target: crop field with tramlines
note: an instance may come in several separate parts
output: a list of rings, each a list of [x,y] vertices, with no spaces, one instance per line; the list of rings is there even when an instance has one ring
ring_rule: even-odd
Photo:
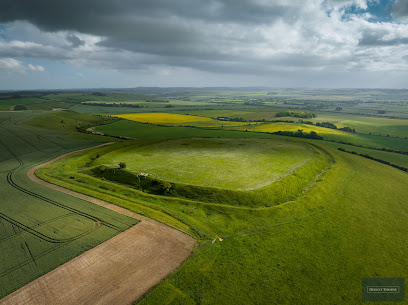
[[[0,232],[0,298],[91,248],[134,225],[137,221],[68,195],[62,194],[31,181],[27,176],[27,170],[33,166],[63,153],[98,144],[73,139],[67,134],[28,127],[20,124],[34,115],[29,113],[0,113]]]

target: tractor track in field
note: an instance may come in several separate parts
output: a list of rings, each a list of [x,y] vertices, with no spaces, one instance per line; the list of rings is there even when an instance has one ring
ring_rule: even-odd
[[[29,146],[31,146],[36,151],[41,151],[41,149],[40,149],[34,144],[28,141],[27,140],[16,133],[7,128],[3,126],[0,127],[2,128],[13,135],[14,137],[18,138]],[[10,151],[9,148],[8,150]]]
[[[14,181],[13,176],[14,171],[18,168],[24,165],[24,162],[0,139],[0,144],[16,159],[20,166],[18,166],[8,172],[7,177],[7,181],[9,185],[22,192],[30,196],[41,200],[51,204],[88,219],[96,223],[101,224],[101,220],[91,215],[65,205],[54,200],[48,198],[36,193],[30,191],[20,186]],[[108,222],[103,221],[103,225],[115,230],[120,231],[120,228]],[[10,218],[8,216],[6,220],[12,220],[16,222],[15,225],[19,226],[20,223]],[[69,242],[75,239],[65,239],[61,242]],[[90,230],[89,232],[79,235],[78,234],[78,238],[83,236],[91,232]],[[29,227],[23,225],[22,229],[29,228]],[[1,212],[0,215],[4,215]],[[46,240],[51,242],[51,240]]]
[[[0,305],[6,305],[29,304],[33,305],[54,304],[131,304],[142,296],[154,286],[180,266],[191,254],[196,245],[195,239],[177,230],[166,225],[107,202],[84,195],[41,180],[34,175],[35,170],[67,155],[80,151],[95,148],[91,147],[68,153],[31,169],[27,174],[30,179],[40,184],[81,199],[86,200],[125,215],[141,220],[138,224],[73,259],[0,300]],[[31,257],[9,273],[16,270],[38,258],[68,244],[68,242],[56,244],[50,249]],[[17,155],[15,160],[23,162]],[[24,188],[22,191],[34,194]],[[23,164],[19,164],[13,171]],[[0,139],[0,144],[4,144]]]
[[[48,224],[60,219],[68,217],[74,215],[73,213],[66,213],[68,214],[61,215],[57,217],[52,218],[48,220],[37,224],[30,227],[32,229]],[[0,243],[7,240],[19,235],[27,231],[21,230],[17,232],[14,232],[14,234],[7,235],[6,237],[0,238]],[[20,227],[13,225],[13,228],[17,227],[17,228],[21,229]]]
[[[25,232],[33,235],[40,239],[53,244],[60,244],[60,246],[50,248],[33,256],[30,251],[31,259],[20,262],[19,263],[0,273],[0,278],[15,271],[37,259],[51,252],[60,247],[85,236],[93,232],[102,226],[102,221],[90,215],[69,207],[43,196],[30,191],[20,186],[14,181],[13,176],[14,171],[25,165],[22,159],[16,154],[0,139],[0,145],[4,147],[7,152],[20,164],[7,172],[7,183],[17,190],[22,192],[27,195],[57,206],[66,210],[71,214],[75,214],[88,219],[94,222],[93,228],[70,238],[58,239],[54,238],[35,230],[36,227],[40,227],[48,222],[41,223],[34,226],[28,226],[12,218],[1,212],[0,213],[0,218],[6,221],[12,225],[19,228],[21,231],[6,238],[1,239],[0,243],[8,239]],[[118,231],[121,230],[117,227],[108,223],[103,224]]]
[[[45,241],[52,243],[67,243],[78,239],[93,232],[98,229],[103,225],[108,227],[117,231],[122,231],[118,227],[114,225],[107,222],[103,222],[95,217],[91,215],[70,207],[36,193],[30,191],[20,186],[14,181],[13,176],[14,171],[24,165],[24,163],[19,156],[12,151],[1,139],[0,144],[12,155],[19,164],[19,165],[8,172],[7,177],[7,183],[17,190],[26,194],[27,195],[56,206],[64,209],[72,213],[85,218],[94,222],[94,227],[90,230],[83,232],[82,233],[70,238],[60,239],[53,238],[42,233],[12,218],[1,212],[0,213],[0,217],[13,225],[18,227],[24,231],[33,235]]]

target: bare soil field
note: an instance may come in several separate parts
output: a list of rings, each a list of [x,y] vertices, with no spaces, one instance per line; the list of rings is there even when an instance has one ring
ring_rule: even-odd
[[[195,239],[175,229],[163,224],[112,204],[45,182],[35,176],[35,170],[71,153],[68,153],[31,169],[27,174],[33,181],[54,189],[105,207],[134,218],[141,220],[137,225],[77,257],[54,270],[30,283],[4,298],[0,301],[0,305],[23,304],[39,305],[50,304],[131,304],[179,266],[190,255],[196,244]]]

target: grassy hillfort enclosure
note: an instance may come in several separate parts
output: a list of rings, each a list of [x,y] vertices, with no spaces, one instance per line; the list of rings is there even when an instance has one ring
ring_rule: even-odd
[[[361,284],[362,278],[404,278],[408,269],[407,221],[408,217],[408,90],[349,90],[141,88],[124,91],[120,90],[28,93],[0,100],[0,137],[0,258],[0,304],[68,302],[102,304],[275,304],[362,304]],[[33,177],[33,167],[58,156],[62,157],[39,168]]]

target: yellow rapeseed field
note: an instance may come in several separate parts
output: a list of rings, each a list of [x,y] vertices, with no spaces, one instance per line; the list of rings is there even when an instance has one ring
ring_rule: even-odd
[[[247,129],[252,131],[265,132],[289,131],[295,132],[299,129],[301,129],[305,132],[315,131],[320,135],[349,135],[348,133],[338,130],[320,127],[311,125],[301,124],[286,123],[282,122],[266,124],[251,127],[247,128],[238,127],[238,129]]]
[[[182,124],[194,122],[209,122],[213,121],[212,119],[203,117],[187,115],[174,114],[166,113],[136,113],[134,114],[126,114],[116,115],[116,117],[124,118],[125,119],[144,123],[163,124]]]
[[[240,122],[220,121],[206,117],[196,116],[190,115],[186,115],[167,113],[136,113],[134,114],[126,114],[114,115],[117,117],[123,118],[128,120],[135,121],[143,123],[162,124],[168,125],[187,126],[191,126],[208,128],[217,128],[238,126],[245,125],[251,125],[246,122]]]

